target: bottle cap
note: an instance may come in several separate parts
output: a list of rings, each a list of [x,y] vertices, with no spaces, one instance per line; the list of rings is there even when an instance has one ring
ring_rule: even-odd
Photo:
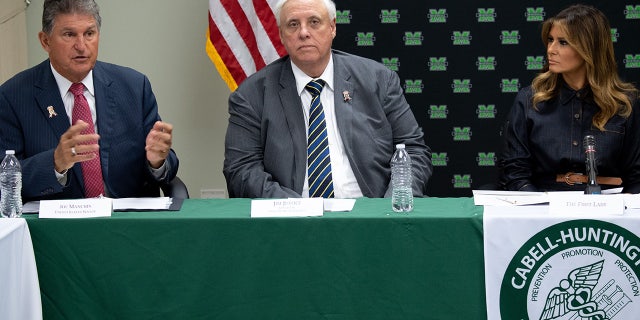
[[[405,148],[405,144],[396,144],[396,149],[403,149]]]
[[[5,154],[7,155],[11,154],[11,155],[15,154],[15,150],[6,150]]]

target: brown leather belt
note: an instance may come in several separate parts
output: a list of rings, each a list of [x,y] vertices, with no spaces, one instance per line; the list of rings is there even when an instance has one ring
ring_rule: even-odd
[[[588,183],[588,176],[581,173],[569,172],[565,174],[558,174],[556,178],[556,182],[563,182],[569,185],[580,184],[584,184]],[[614,185],[618,186],[622,184],[622,179],[618,177],[610,177],[596,176],[596,183],[604,185]]]

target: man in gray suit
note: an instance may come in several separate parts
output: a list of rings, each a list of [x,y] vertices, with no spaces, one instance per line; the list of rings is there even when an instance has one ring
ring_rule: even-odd
[[[317,96],[304,88],[310,81],[321,79],[319,98],[324,114],[330,159],[330,178],[333,192],[328,196],[340,198],[377,197],[391,196],[390,161],[396,144],[404,143],[411,157],[413,168],[413,192],[415,196],[423,196],[432,171],[430,149],[424,144],[423,133],[403,95],[398,75],[375,61],[331,49],[333,39],[336,34],[336,8],[332,0],[280,0],[275,9],[281,41],[289,54],[247,78],[229,98],[229,111],[230,115],[225,144],[224,172],[230,197],[267,198],[309,197],[311,193],[307,160],[307,132],[309,128],[310,106]]]

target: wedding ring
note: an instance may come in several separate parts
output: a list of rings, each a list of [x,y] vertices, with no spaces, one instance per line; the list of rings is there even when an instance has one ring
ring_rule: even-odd
[[[77,154],[75,148],[76,147],[71,147],[71,152],[73,156],[76,156]]]

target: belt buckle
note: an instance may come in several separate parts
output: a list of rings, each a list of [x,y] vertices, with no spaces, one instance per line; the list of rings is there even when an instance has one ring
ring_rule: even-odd
[[[571,180],[571,176],[577,175],[578,176],[582,176],[583,174],[581,173],[567,172],[564,177],[565,182],[566,184],[571,186],[575,184],[582,184],[582,182],[580,181],[573,181]]]

